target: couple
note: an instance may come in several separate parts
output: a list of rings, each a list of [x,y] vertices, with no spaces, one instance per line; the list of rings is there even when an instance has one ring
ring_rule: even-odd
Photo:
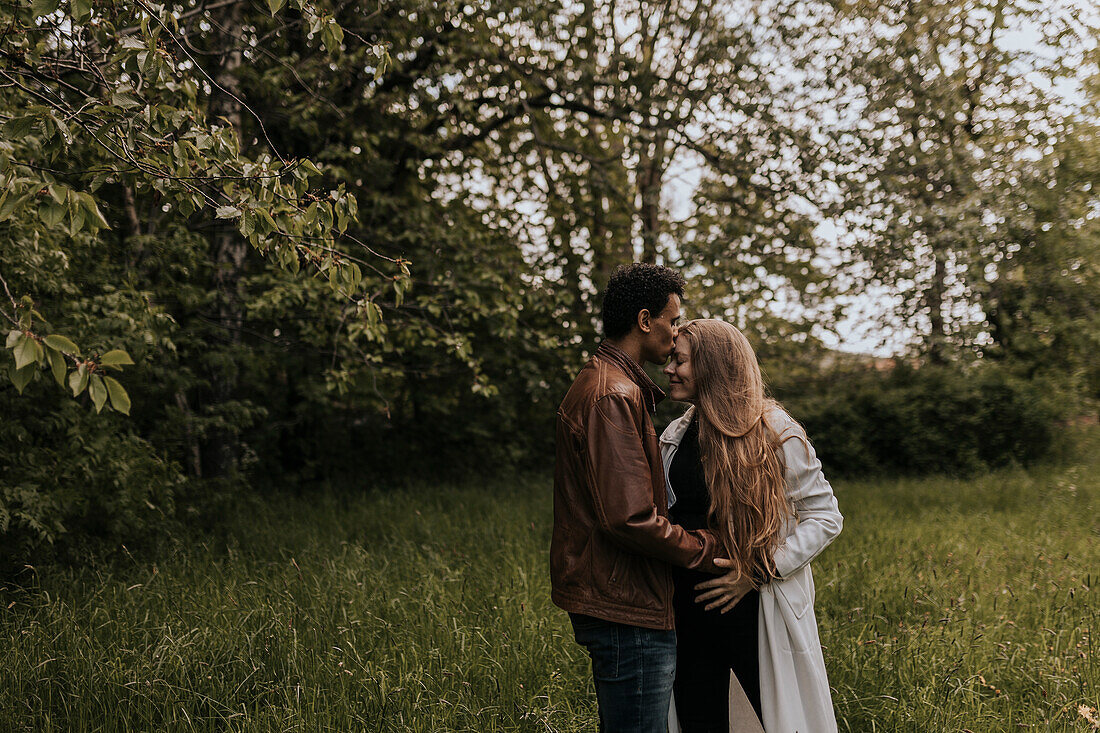
[[[677,327],[685,282],[679,273],[658,265],[634,264],[616,269],[603,295],[604,340],[577,377],[558,410],[551,571],[553,602],[569,613],[577,643],[585,647],[591,659],[601,724],[604,733],[765,731],[769,733],[812,733],[837,730],[813,609],[814,587],[808,563],[840,532],[843,517],[802,427],[767,396],[754,351],[738,329],[718,320],[696,320]],[[692,404],[684,415],[671,423],[658,440],[650,417],[664,394],[642,369],[644,361],[662,365],[672,356],[665,369],[672,399]]]

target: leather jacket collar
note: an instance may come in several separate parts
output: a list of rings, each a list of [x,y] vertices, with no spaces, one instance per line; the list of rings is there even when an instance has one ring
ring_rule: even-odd
[[[646,403],[651,414],[656,412],[656,404],[664,399],[666,395],[663,391],[636,362],[621,349],[608,340],[604,340],[599,345],[596,354],[618,366],[642,391],[646,398]]]

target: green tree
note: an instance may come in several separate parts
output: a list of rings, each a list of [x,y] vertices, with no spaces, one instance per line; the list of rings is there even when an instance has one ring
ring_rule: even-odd
[[[295,272],[303,259],[326,276],[335,291],[354,299],[362,276],[358,264],[332,246],[356,212],[356,202],[340,188],[320,197],[309,190],[309,179],[320,172],[310,161],[287,161],[273,147],[251,159],[242,156],[237,138],[243,106],[232,85],[238,52],[230,52],[218,77],[205,72],[192,54],[180,22],[199,14],[143,5],[48,1],[5,6],[1,19],[8,29],[2,47],[6,136],[0,151],[0,172],[5,180],[0,218],[28,237],[55,230],[71,236],[111,228],[99,205],[114,196],[122,202],[132,236],[143,232],[135,198],[154,198],[163,210],[187,218],[234,221],[233,233]],[[95,366],[122,365],[123,356],[81,362],[75,344],[59,337],[50,342],[31,331],[35,314],[26,301],[18,301],[4,284],[14,312],[4,314],[27,333],[8,338],[18,372],[12,376],[21,389],[32,351],[61,377],[57,354],[64,354],[92,375],[88,382],[96,393]],[[217,235],[218,265],[241,258],[239,246],[230,247],[223,232]],[[314,16],[312,6],[298,4],[308,19],[332,34],[331,16]],[[239,4],[222,3],[228,13],[238,13]],[[209,116],[202,102],[208,95],[212,100]]]
[[[1060,114],[1036,81],[1040,75],[1050,81],[1072,73],[1072,69],[1009,46],[1011,30],[1030,23],[1042,24],[1055,38],[1054,46],[1069,54],[1074,34],[1031,4],[1007,0],[907,1],[903,2],[845,2],[836,4],[847,31],[841,72],[863,101],[853,107],[853,122],[838,129],[840,145],[855,147],[863,163],[849,174],[840,217],[868,268],[868,281],[888,287],[903,303],[895,321],[919,334],[922,350],[934,363],[976,352],[988,335],[981,302],[987,291],[987,273],[1006,253],[1000,223],[1031,218],[1027,202],[1010,192],[1020,187],[1020,163],[1041,153],[1056,140]]]
[[[1019,166],[1020,187],[1030,215],[1005,222],[1003,255],[990,275],[986,308],[993,344],[983,351],[988,355],[1014,364],[1025,374],[1055,376],[1066,386],[1094,397],[1100,396],[1100,376],[1094,356],[1100,346],[1100,220],[1097,216],[1100,186],[1100,129],[1094,121],[1100,106],[1095,54],[1090,62],[1094,74],[1085,83],[1087,100],[1083,110],[1068,119],[1043,158]]]
[[[678,264],[694,274],[693,302],[700,311],[733,316],[740,309],[757,316],[775,305],[777,290],[796,302],[815,299],[810,292],[823,283],[812,257],[818,245],[812,235],[821,190],[823,138],[813,135],[821,105],[806,105],[807,93],[825,82],[807,75],[821,59],[801,46],[807,34],[791,3],[681,2],[546,4],[504,26],[511,38],[498,41],[510,67],[521,72],[513,96],[522,122],[488,138],[501,164],[491,168],[498,198],[528,205],[529,220],[516,234],[529,250],[540,254],[540,266],[570,303],[570,324],[591,334],[594,298],[615,265],[637,259]]]
[[[221,22],[231,3],[194,7],[51,0],[0,5],[4,34],[0,42],[0,118],[5,133],[0,141],[0,223],[5,239],[0,248],[0,317],[10,322],[5,354],[12,385],[29,400],[20,408],[9,390],[4,392],[5,412],[22,416],[1,456],[5,465],[0,530],[25,538],[12,546],[55,539],[66,529],[98,527],[111,535],[167,515],[173,490],[182,478],[171,458],[182,458],[195,475],[229,470],[225,462],[203,457],[233,423],[243,424],[260,412],[241,402],[195,415],[189,398],[197,392],[218,393],[216,375],[237,368],[217,338],[188,327],[201,320],[223,326],[234,315],[223,310],[211,320],[206,305],[236,303],[236,276],[220,267],[246,249],[287,273],[310,272],[368,331],[380,328],[379,283],[391,292],[407,287],[408,263],[376,254],[346,233],[357,212],[356,200],[340,185],[318,189],[321,171],[311,160],[286,157],[270,143],[253,111],[229,85],[232,74],[223,74],[191,43],[206,22]],[[315,29],[317,53],[330,53],[340,44],[340,31],[329,12],[297,2],[282,21]],[[91,422],[57,400],[56,393],[34,384],[45,373],[95,408],[135,414],[132,422]],[[264,145],[241,146],[245,118],[255,121]],[[111,372],[132,364],[138,382],[124,385]],[[93,519],[113,514],[131,519],[121,523]],[[232,98],[229,108],[210,101]],[[163,480],[145,484],[158,471]],[[164,501],[138,500],[155,494]]]

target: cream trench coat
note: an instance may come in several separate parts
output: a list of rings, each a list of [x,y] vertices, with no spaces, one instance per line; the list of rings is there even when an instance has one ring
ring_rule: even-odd
[[[809,563],[840,533],[843,521],[832,489],[821,470],[821,465],[801,426],[780,408],[767,412],[768,423],[782,437],[786,474],[787,497],[795,509],[796,517],[788,522],[784,539],[773,555],[779,577],[760,587],[759,640],[758,646],[762,719],[765,733],[835,733],[837,727],[813,609],[815,591]],[[676,500],[667,478],[669,467],[696,408],[691,407],[682,417],[672,422],[662,434],[660,441],[670,508]],[[746,733],[760,730],[747,698],[731,673],[730,697],[731,733]],[[680,733],[673,700],[669,718],[669,733]]]

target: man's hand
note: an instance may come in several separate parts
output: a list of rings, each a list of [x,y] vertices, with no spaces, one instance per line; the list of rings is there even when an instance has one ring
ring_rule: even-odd
[[[696,585],[695,590],[701,592],[696,598],[696,603],[710,602],[704,607],[707,611],[721,607],[721,613],[725,613],[732,609],[754,586],[749,575],[743,575],[739,578],[734,570],[723,575]],[[721,568],[730,568],[734,564],[727,558],[715,558],[714,565]]]

